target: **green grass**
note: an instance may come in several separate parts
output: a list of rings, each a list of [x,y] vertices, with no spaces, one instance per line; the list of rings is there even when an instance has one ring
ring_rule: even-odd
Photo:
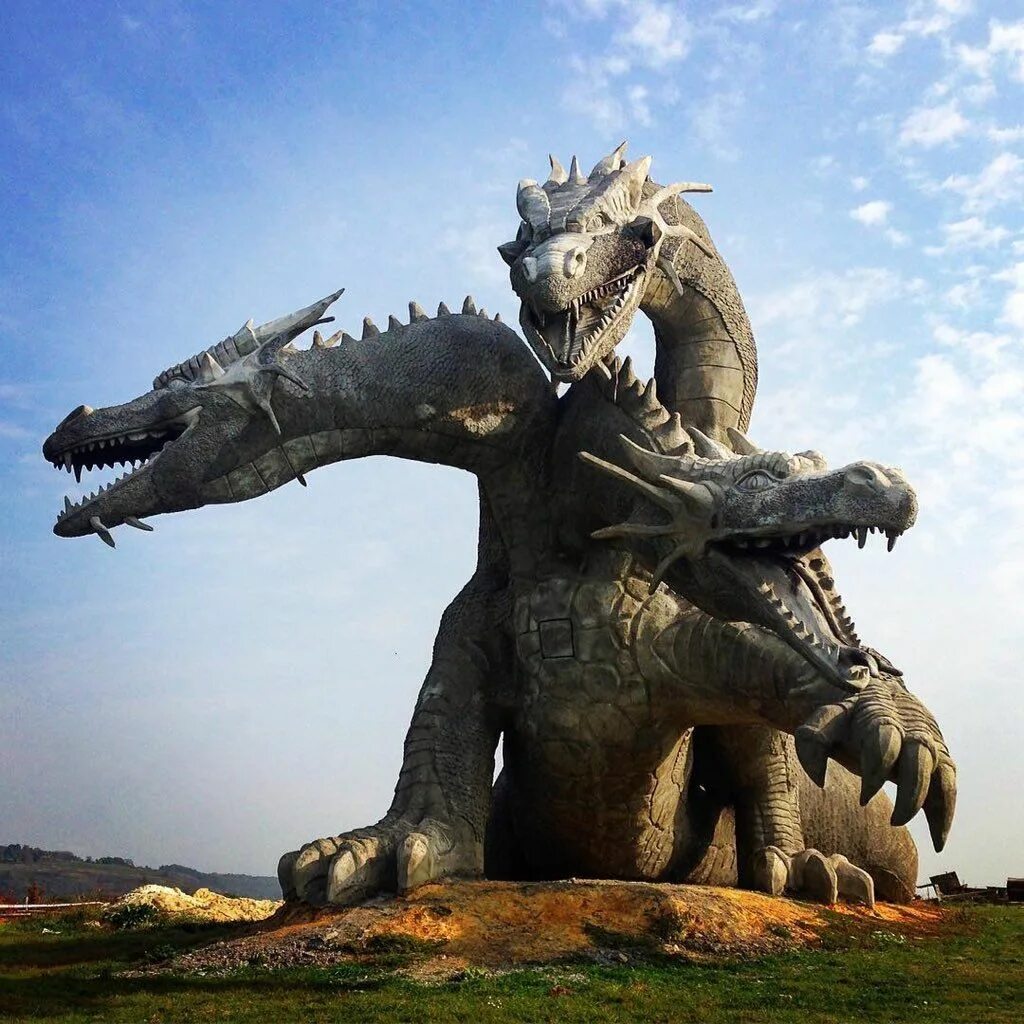
[[[124,976],[125,969],[144,966],[174,950],[207,943],[228,934],[230,929],[201,927],[114,932],[88,928],[82,921],[46,922],[63,934],[41,934],[42,923],[22,922],[0,926],[0,1021],[109,1022],[289,1021],[428,1022],[470,1021],[587,1022],[620,1021],[719,1024],[723,1022],[903,1022],[946,1024],[1021,1021],[1024,1011],[1024,907],[981,907],[951,911],[946,935],[924,939],[903,936],[884,927],[866,935],[849,929],[838,914],[821,948],[800,950],[758,960],[706,963],[680,962],[635,950],[620,951],[630,962],[613,968],[574,963],[497,975],[475,969],[448,983],[427,987],[394,977],[393,966],[425,956],[425,950],[386,950],[380,959],[323,970],[261,971],[250,967],[218,978],[190,975]]]

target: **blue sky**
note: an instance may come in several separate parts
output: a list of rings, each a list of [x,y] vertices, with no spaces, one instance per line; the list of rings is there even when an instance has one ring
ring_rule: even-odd
[[[517,308],[495,247],[515,233],[514,183],[544,174],[549,150],[588,166],[626,137],[634,155],[653,154],[656,180],[710,180],[716,193],[695,199],[744,294],[761,351],[762,377],[751,434],[761,445],[822,449],[835,464],[862,457],[901,466],[920,491],[922,515],[894,554],[833,544],[840,584],[863,638],[891,656],[939,718],[961,770],[960,810],[946,854],[936,859],[917,825],[925,870],[941,866],[990,884],[1019,871],[1024,832],[1018,789],[1024,768],[1021,683],[1024,501],[1024,24],[1018,2],[915,0],[905,4],[768,0],[740,3],[581,0],[515,4],[7,3],[0,14],[0,221],[0,564],[0,840],[269,874],[280,853],[308,839],[376,820],[390,801],[404,734],[441,610],[472,571],[476,488],[458,471],[376,458],[332,468],[257,501],[159,519],[156,533],[120,537],[116,553],[93,540],[60,541],[49,532],[68,482],[40,458],[41,439],[76,404],[109,405],[142,393],[155,373],[254,318],[271,319],[345,285],[337,312],[342,327],[471,294],[514,324]],[[625,346],[651,371],[650,331],[639,322]]]

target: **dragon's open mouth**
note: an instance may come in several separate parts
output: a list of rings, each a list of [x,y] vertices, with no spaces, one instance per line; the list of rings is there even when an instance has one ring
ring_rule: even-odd
[[[733,579],[747,591],[747,599],[764,609],[753,619],[779,635],[817,668],[832,678],[853,683],[884,671],[897,675],[902,674],[879,653],[862,645],[823,559],[811,553],[825,540],[845,537],[856,531],[858,537],[875,531],[870,528],[838,526],[805,531],[798,535],[782,538],[753,538],[737,543],[717,542],[711,546],[718,554],[718,564],[731,566]],[[902,531],[888,531],[890,548]]]
[[[623,315],[631,315],[635,310],[644,278],[644,267],[639,265],[620,276],[596,287],[572,300],[566,309],[554,312],[537,309],[528,300],[523,306],[525,313],[524,324],[550,351],[553,368],[568,370],[577,364],[583,356],[592,351],[613,324]]]
[[[815,549],[830,539],[843,539],[856,536],[860,549],[865,546],[868,536],[877,532],[887,537],[887,550],[891,552],[903,531],[875,526],[864,526],[844,524],[830,524],[810,527],[802,531],[786,535],[739,534],[715,543],[725,549],[739,549],[739,553],[746,551],[797,557]]]
[[[178,441],[195,421],[199,411],[197,407],[179,416],[137,429],[95,436],[62,449],[50,455],[49,459],[56,469],[65,468],[80,484],[83,471],[118,466],[130,466],[129,471],[76,502],[65,497],[65,506],[58,516],[58,523],[72,513],[78,513],[101,495],[120,487],[133,478],[147,471],[166,448]]]

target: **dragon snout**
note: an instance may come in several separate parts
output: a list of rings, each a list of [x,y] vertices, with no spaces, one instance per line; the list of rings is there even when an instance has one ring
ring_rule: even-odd
[[[585,242],[577,235],[561,235],[553,238],[542,244],[532,254],[522,258],[522,271],[526,281],[532,285],[540,284],[557,293],[566,283],[583,274],[587,266],[589,241]]]
[[[916,495],[901,471],[866,462],[859,462],[847,467],[843,472],[843,488],[856,502],[876,507],[882,502],[893,518],[892,525],[902,531],[910,527],[916,518],[917,508]]]

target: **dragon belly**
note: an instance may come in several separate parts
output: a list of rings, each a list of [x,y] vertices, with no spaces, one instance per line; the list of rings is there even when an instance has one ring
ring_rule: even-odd
[[[536,877],[592,876],[655,879],[669,872],[687,830],[680,811],[690,767],[690,728],[672,713],[671,699],[661,692],[664,671],[649,640],[679,616],[679,602],[663,590],[649,596],[647,579],[628,575],[618,578],[555,576],[542,580],[516,600],[515,615],[519,699],[514,721],[505,738],[505,764],[513,829],[527,868]]]

